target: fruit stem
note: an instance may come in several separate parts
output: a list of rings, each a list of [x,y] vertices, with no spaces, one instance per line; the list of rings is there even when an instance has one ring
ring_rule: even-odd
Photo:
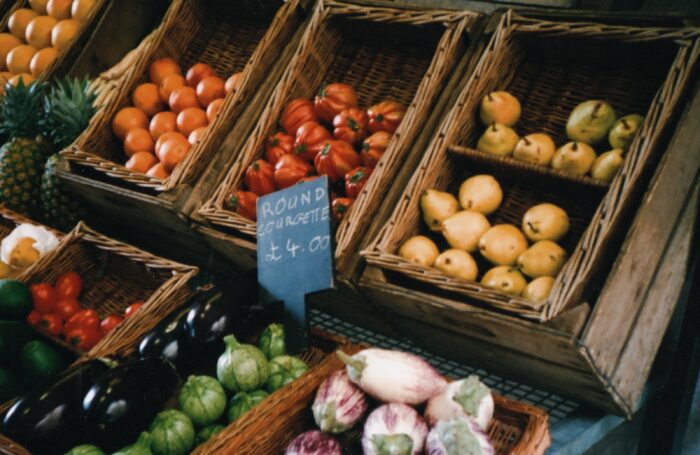
[[[498,131],[496,125],[495,121],[492,125],[492,129],[495,133],[496,132]]]

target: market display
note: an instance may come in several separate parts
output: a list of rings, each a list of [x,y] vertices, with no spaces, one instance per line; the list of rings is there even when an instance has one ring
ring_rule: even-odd
[[[58,245],[59,241],[55,234],[42,226],[25,223],[17,226],[0,242],[0,278],[12,278],[34,264],[42,257],[54,250]]]

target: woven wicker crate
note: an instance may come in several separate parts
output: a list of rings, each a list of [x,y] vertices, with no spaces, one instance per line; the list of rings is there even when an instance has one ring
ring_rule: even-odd
[[[229,431],[227,435],[218,436],[215,441],[208,445],[205,453],[268,454],[282,454],[291,441],[298,435],[305,431],[316,429],[311,410],[316,391],[320,385],[329,375],[343,367],[343,363],[333,354],[320,367],[306,375],[295,388],[285,388],[284,392],[272,397],[250,412],[251,416],[246,425],[241,425],[237,432]],[[496,405],[493,420],[488,430],[489,437],[495,448],[498,455],[543,455],[550,443],[547,414],[541,410],[525,404],[495,395],[494,400]],[[344,453],[351,454],[362,453],[360,442],[362,429],[360,427],[339,436]],[[346,353],[359,351],[361,346],[351,345],[345,349]]]
[[[700,30],[690,28],[652,28],[547,20],[525,17],[508,11],[503,17],[476,69],[428,149],[385,227],[362,254],[370,264],[398,273],[448,292],[456,299],[466,296],[503,311],[542,321],[549,320],[586,297],[587,286],[613,250],[611,241],[631,204],[641,179],[660,155],[659,144],[700,53]],[[522,298],[509,296],[471,282],[449,277],[437,269],[418,265],[397,256],[398,247],[411,236],[426,232],[421,219],[419,201],[421,193],[428,188],[454,191],[465,176],[490,172],[504,188],[504,203],[492,217],[492,223],[510,223],[520,226],[523,214],[530,207],[543,201],[558,204],[570,214],[571,230],[561,242],[570,257],[557,278],[548,301],[543,304],[534,304]],[[555,171],[521,164],[510,159],[494,158],[472,149],[483,129],[478,118],[478,107],[483,95],[495,90],[508,90],[522,102],[523,110],[517,129],[522,135],[541,130],[551,135],[557,144],[566,143],[565,126],[569,112],[579,103],[587,99],[608,99],[619,113],[642,113],[646,120],[626,155],[622,169],[609,186],[586,178],[573,178]]]
[[[298,0],[291,0],[281,4],[277,1],[251,1],[235,3],[199,0],[193,1],[173,0],[162,23],[135,57],[119,88],[119,94],[96,117],[84,134],[70,147],[62,152],[63,156],[76,164],[93,169],[143,190],[167,191],[183,184],[195,184],[247,105],[290,37],[303,20]],[[164,57],[174,58],[184,69],[197,62],[208,63],[221,77],[227,77],[236,72],[243,72],[237,87],[228,94],[216,120],[208,127],[203,139],[192,147],[185,158],[167,179],[161,180],[128,170],[124,165],[126,158],[123,153],[121,144],[113,134],[110,127],[114,115],[122,108],[130,105],[131,95],[136,86],[146,81],[149,66],[155,60]]]
[[[70,63],[78,56],[84,42],[88,39],[91,32],[97,24],[98,20],[104,12],[107,5],[107,0],[95,0],[94,5],[87,19],[81,25],[76,35],[69,46],[66,49],[59,53],[57,57],[41,76],[39,80],[48,80],[55,76],[59,76],[66,72]],[[6,31],[9,19],[12,13],[18,9],[23,8],[30,8],[28,0],[17,0],[8,8],[6,13],[0,22],[0,30]],[[10,0],[3,0],[10,3]],[[1,11],[4,6],[0,6]]]
[[[365,6],[342,1],[322,0],[317,4],[313,17],[288,69],[277,86],[256,126],[230,170],[213,195],[198,212],[200,216],[232,241],[255,238],[256,223],[225,208],[231,193],[241,188],[246,170],[252,162],[261,157],[265,139],[274,132],[279,118],[286,105],[295,98],[311,98],[324,83],[347,82],[357,90],[359,105],[368,107],[386,98],[392,98],[409,107],[405,117],[365,187],[338,228],[336,235],[336,266],[341,271],[355,251],[374,215],[397,174],[406,162],[414,140],[420,132],[457,60],[463,52],[468,32],[480,16],[476,13],[439,10]]]

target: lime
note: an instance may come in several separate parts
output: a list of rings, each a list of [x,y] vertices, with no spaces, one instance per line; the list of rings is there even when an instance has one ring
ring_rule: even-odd
[[[0,319],[9,320],[24,320],[32,309],[32,299],[29,289],[21,282],[14,280],[0,280]]]

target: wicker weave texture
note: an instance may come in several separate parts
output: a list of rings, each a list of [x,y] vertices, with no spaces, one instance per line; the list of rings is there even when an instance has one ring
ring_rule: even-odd
[[[519,16],[509,11],[503,17],[479,63],[428,149],[385,227],[363,253],[369,263],[487,304],[493,307],[533,319],[548,320],[586,296],[587,287],[612,246],[610,242],[620,221],[621,214],[633,200],[632,195],[645,169],[660,154],[657,145],[700,54],[700,30],[691,28],[663,29],[538,20]],[[540,202],[552,202],[562,206],[571,215],[572,229],[562,243],[571,257],[557,278],[548,302],[539,305],[487,289],[478,284],[446,276],[438,270],[410,263],[395,254],[399,246],[413,234],[424,233],[419,206],[420,194],[427,188],[454,189],[465,175],[491,172],[507,190],[504,203],[493,219],[520,225],[523,213],[529,207]],[[644,124],[626,153],[623,167],[608,188],[588,179],[567,178],[552,172],[533,171],[530,166],[515,166],[512,162],[471,151],[484,128],[478,118],[478,106],[483,96],[494,90],[508,90],[518,97],[523,107],[521,119],[514,129],[521,135],[537,132],[551,133],[558,146],[566,143],[565,126],[569,112],[581,101],[599,98],[609,100],[619,115],[639,113],[645,116]]]

